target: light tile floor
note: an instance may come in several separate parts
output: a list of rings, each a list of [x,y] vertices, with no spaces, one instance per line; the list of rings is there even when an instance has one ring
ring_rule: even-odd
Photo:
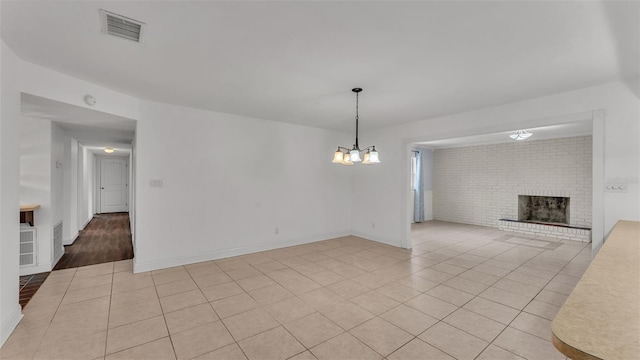
[[[354,237],[348,237],[133,275],[131,260],[56,271],[51,274],[25,309],[22,321],[0,351],[1,359],[384,359],[565,359],[551,344],[550,323],[590,262],[590,244],[520,237],[490,228],[433,221],[413,226],[414,249],[406,250]]]

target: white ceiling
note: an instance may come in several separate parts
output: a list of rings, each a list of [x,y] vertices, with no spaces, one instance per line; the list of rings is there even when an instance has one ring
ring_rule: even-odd
[[[1,38],[23,59],[140,98],[242,115],[332,129],[352,130],[355,101],[350,88],[363,87],[360,104],[361,130],[403,123],[577,89],[639,75],[640,2],[589,1],[445,2],[354,2],[134,1],[1,1]],[[143,45],[102,34],[98,12],[101,8],[146,22]]]
[[[518,130],[525,130],[533,134],[528,139],[517,141],[522,143],[532,141],[559,138],[583,136],[592,135],[592,121],[583,121],[579,122],[534,128],[522,129],[514,129],[510,131],[477,135],[471,136],[416,143],[416,145],[433,149],[438,149],[481,145],[514,142],[509,136]]]
[[[131,119],[101,112],[60,102],[29,94],[21,93],[21,112],[23,116],[41,119],[50,120],[56,123],[72,137],[82,144],[90,148],[90,150],[101,149],[105,147],[112,147],[118,150],[116,155],[123,155],[128,154],[133,140],[137,121]]]

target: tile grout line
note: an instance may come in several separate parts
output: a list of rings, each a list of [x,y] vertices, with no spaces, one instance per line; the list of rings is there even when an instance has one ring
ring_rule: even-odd
[[[582,250],[575,255],[549,280],[547,282],[536,294],[519,312],[509,323],[485,348],[478,356],[482,354],[500,335],[502,335],[506,329],[510,327],[514,320],[524,312],[524,308],[526,308],[545,287],[565,268],[580,254]],[[505,277],[509,274],[515,271],[526,263],[523,263],[515,269],[505,275]],[[511,353],[514,353],[506,349],[505,349],[498,345],[494,344],[502,349]],[[523,331],[523,332],[536,337],[541,338],[536,335]],[[544,251],[534,257],[535,258],[543,254]],[[519,357],[521,355],[515,354]],[[534,258],[527,261],[528,262]],[[520,330],[515,328],[513,329]],[[551,342],[548,339],[547,341]],[[541,339],[544,340],[546,339]]]
[[[106,354],[106,343],[105,346],[105,358],[110,355],[115,354],[147,344],[160,339],[165,338],[163,337],[159,338],[148,341],[132,346],[124,348],[112,353]],[[130,325],[134,323],[151,319],[155,317],[159,317],[161,315],[156,315],[143,319],[132,322],[119,325],[112,328],[115,329]],[[139,301],[128,305],[135,305],[144,301]],[[111,304],[111,300],[109,306],[109,316],[110,318]],[[125,291],[128,292],[132,292],[141,289],[135,289],[137,290]],[[120,261],[125,261],[131,259],[126,259],[124,260],[117,260]],[[112,297],[113,293],[110,294],[110,300]],[[107,334],[110,329],[107,327]],[[96,265],[101,265],[99,264],[93,264]],[[112,288],[113,290],[113,283]],[[92,265],[87,265],[90,266]],[[146,288],[141,288],[144,289]]]
[[[238,342],[229,330],[226,324],[220,316],[204,293],[203,294],[202,289],[195,280],[195,279],[185,266],[185,270],[189,276],[190,279],[195,283],[197,288],[206,299],[209,306],[216,315],[221,323],[229,335],[234,341],[234,343],[240,350],[244,356],[248,359],[248,357],[244,351],[240,346]],[[221,347],[197,356],[201,356],[218,350],[224,347],[231,345],[232,344],[228,344]],[[224,270],[218,266],[222,272],[228,276]],[[230,277],[232,282],[239,286],[234,280]],[[171,333],[170,336],[171,339]],[[173,340],[172,343],[173,346]],[[226,283],[221,283],[224,284]],[[213,285],[216,286],[218,285]],[[175,353],[175,348],[174,351]],[[177,353],[176,356],[177,358]]]
[[[114,262],[111,276],[111,286],[109,296],[109,305],[107,315],[107,324],[106,328],[105,341],[104,352],[103,357],[106,358],[107,354],[107,348],[109,340],[109,327],[111,315],[111,306],[113,291],[113,283],[115,275],[115,264]]]
[[[487,345],[476,357],[476,358],[482,354],[490,345],[492,345],[495,340],[496,339],[503,333],[505,329],[507,329],[512,322],[524,311],[524,307],[525,307],[532,302],[531,301],[536,297],[534,296],[523,308],[523,309],[514,309],[519,311],[518,315],[517,315],[501,330],[499,334],[495,336],[493,340],[490,343],[489,341]],[[582,250],[581,250],[568,261],[551,279],[547,281],[547,283],[540,289],[536,295],[540,293],[544,288],[546,286],[567,266],[574,259],[579,255]],[[463,272],[469,271],[470,270],[481,264],[485,263],[487,261],[492,259],[496,260],[498,260],[494,258],[508,251],[518,248],[522,244],[512,244],[510,245],[515,245],[514,248],[508,249],[497,254],[491,257],[479,264],[475,265],[475,266],[464,271]],[[543,249],[540,253],[533,257],[529,259],[525,262],[519,265],[514,269],[510,271],[500,278],[500,279],[504,279],[508,275],[512,273],[525,264],[535,258],[543,254],[547,249]],[[429,268],[445,262],[451,259],[461,255],[469,253],[469,252],[479,248],[479,247],[474,248],[474,249],[466,251],[450,258],[446,260],[445,260],[426,268]],[[443,320],[454,312],[460,309],[469,302],[476,298],[477,297],[481,297],[479,293],[478,295],[470,294],[475,296],[457,309],[449,314],[442,319],[437,322],[443,322]],[[445,322],[446,325],[452,326],[457,329],[464,332],[481,340],[487,342],[486,340],[478,338],[477,336],[473,335],[462,329],[460,329],[452,325]],[[442,247],[436,250],[448,248],[450,246],[446,246]],[[475,313],[478,315],[485,317],[484,315]],[[428,329],[424,330],[420,335],[428,330]],[[430,328],[438,324],[436,323],[437,324],[433,324]],[[463,290],[459,290],[466,293],[468,293],[467,292]],[[496,280],[494,284],[499,281],[501,280]],[[482,298],[489,301],[493,300]],[[439,349],[442,351],[446,353],[443,349]],[[538,337],[537,336],[532,334],[528,334],[534,336]],[[439,285],[438,286],[443,284],[444,282],[443,283],[439,283]],[[454,277],[459,275],[460,274],[456,275],[453,275]],[[456,304],[452,304],[452,305],[457,306]],[[488,319],[494,321],[496,321],[492,319]],[[493,286],[494,285],[490,285],[489,287]],[[520,295],[516,293],[515,293],[513,294]],[[429,345],[436,346],[432,344],[431,344]],[[493,344],[497,347],[498,345]],[[506,306],[510,307],[511,306],[505,305]],[[529,284],[525,284],[523,285],[527,285]],[[427,292],[423,292],[423,294],[425,293]],[[507,351],[509,350],[503,349]],[[460,289],[455,289],[458,290]],[[447,300],[442,300],[445,301]]]
[[[77,273],[77,269],[73,272],[73,276],[71,280],[67,285],[64,293],[61,299],[59,304],[56,306],[56,310],[53,315],[42,338],[40,340],[39,344],[35,353],[34,354],[34,358],[35,356],[42,345],[43,341],[50,329],[52,324],[55,317],[58,313],[59,309],[63,302],[64,298],[69,291],[69,288],[75,277]]]
[[[167,332],[167,337],[169,338],[175,358],[177,359],[177,354],[171,333],[168,327],[166,317],[162,303],[160,300],[160,297],[157,290],[157,286],[152,272],[150,272],[151,280],[153,284],[154,291],[156,295],[156,298],[159,304],[165,326],[165,328]],[[154,339],[156,340],[151,340],[154,341],[159,339]],[[184,266],[180,266],[183,267],[184,269]],[[185,270],[186,272],[186,267]]]

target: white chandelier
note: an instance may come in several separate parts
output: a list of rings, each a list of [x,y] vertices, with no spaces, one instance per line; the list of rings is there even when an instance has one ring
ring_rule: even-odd
[[[375,146],[369,146],[363,149],[359,149],[358,136],[359,108],[358,107],[359,93],[363,90],[360,88],[355,88],[351,90],[356,94],[356,130],[355,143],[351,149],[339,145],[332,162],[344,165],[352,165],[356,162],[361,162],[364,164],[376,164],[380,163],[378,152],[376,151]],[[362,158],[359,154],[364,151],[364,155]]]
[[[517,141],[524,140],[533,135],[525,130],[519,130],[514,133],[510,135],[510,138]]]

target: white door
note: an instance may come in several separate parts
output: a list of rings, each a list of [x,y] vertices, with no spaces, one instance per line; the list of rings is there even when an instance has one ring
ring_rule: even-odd
[[[101,158],[100,163],[100,213],[123,212],[128,212],[128,159],[124,158]]]

